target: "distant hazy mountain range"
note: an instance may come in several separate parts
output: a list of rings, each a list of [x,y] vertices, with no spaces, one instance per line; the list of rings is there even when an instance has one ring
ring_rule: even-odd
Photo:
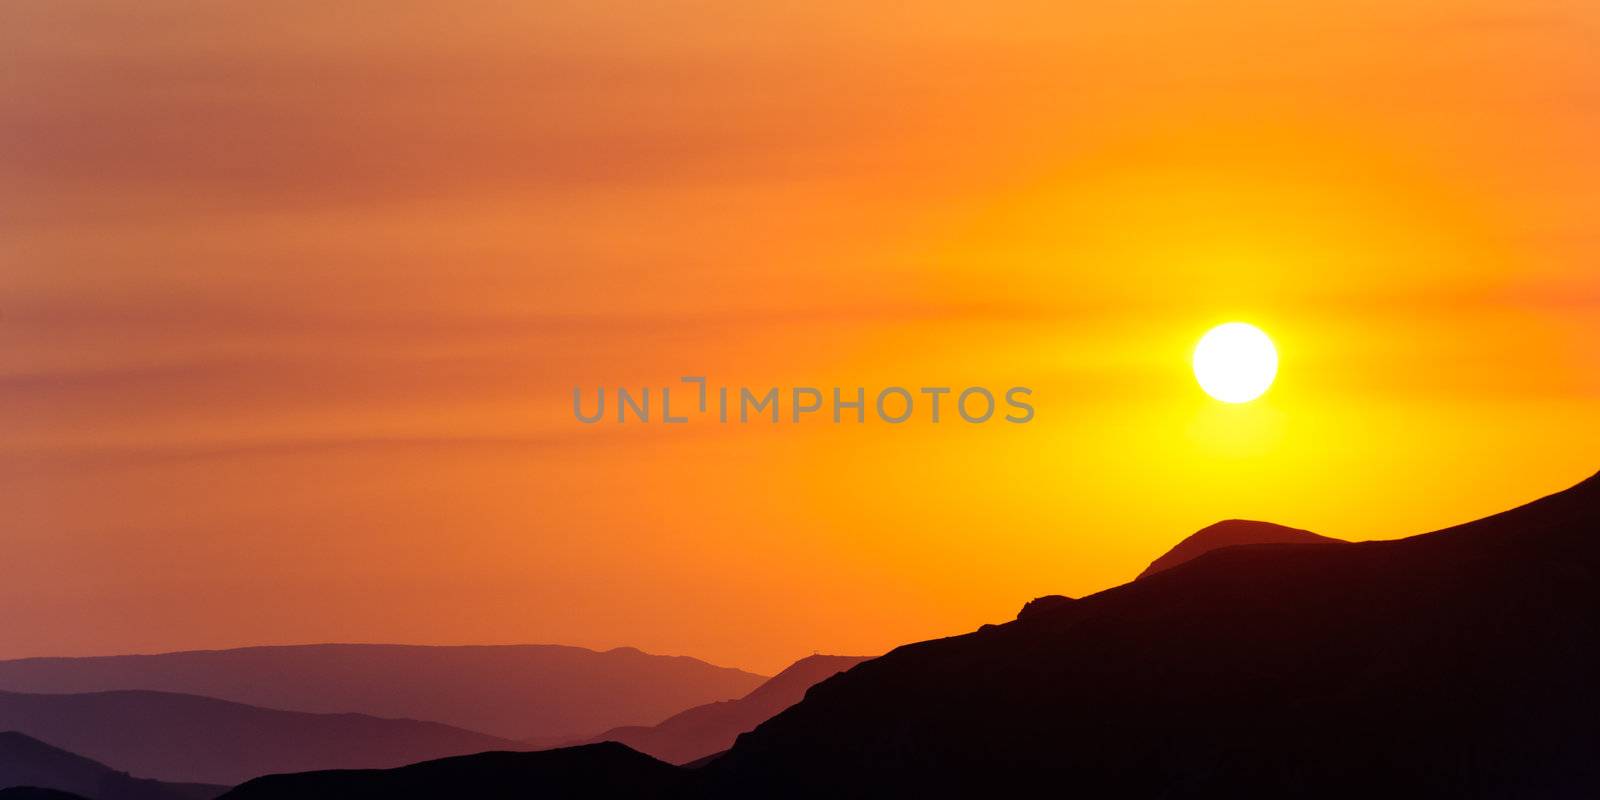
[[[545,645],[454,647],[328,644],[84,658],[35,658],[0,662],[0,690],[30,693],[80,693],[135,689],[204,696],[271,709],[323,713],[360,713],[380,717],[432,721],[509,739],[560,742],[625,725],[652,725],[681,710],[710,702],[742,697],[761,684],[765,676],[712,665],[693,658],[650,655],[628,647],[601,652],[581,648]]]
[[[1019,619],[970,634],[901,647],[817,684],[797,703],[739,738],[729,751],[697,768],[674,767],[614,743],[531,753],[484,753],[385,771],[308,773],[251,780],[227,796],[249,800],[579,797],[1003,797],[1055,793],[1083,797],[1485,797],[1591,798],[1600,795],[1600,540],[1599,475],[1564,492],[1476,522],[1402,540],[1349,543],[1311,541],[1223,546],[1120,587],[1082,598],[1040,598]]]
[[[321,770],[386,768],[462,754],[535,749],[537,743],[511,741],[435,722],[375,717],[363,714],[324,714],[275,710],[194,695],[138,690],[71,694],[31,694],[0,691],[0,730],[10,729],[140,776],[169,781],[232,785],[266,774]],[[867,659],[860,657],[815,655],[801,660],[741,698],[701,705],[676,714],[656,726],[620,726],[591,739],[595,742],[615,740],[672,763],[684,763],[728,749],[737,737],[801,699],[811,685]]]
[[[812,685],[867,660],[870,657],[813,655],[796,662],[742,698],[698,706],[679,713],[652,727],[630,726],[612,729],[579,744],[615,741],[623,743],[636,750],[673,764],[684,764],[729,749],[739,734],[749,731],[779,712],[800,701]]]
[[[359,714],[320,714],[272,710],[192,695],[144,691],[114,691],[83,694],[26,694],[0,692],[0,730],[14,730],[140,776],[168,780],[232,785],[263,774],[338,768],[393,767],[424,760],[491,750],[529,749],[522,744],[438,723],[401,719],[385,719]]]
[[[226,787],[195,784],[166,783],[134,777],[95,761],[50,745],[17,732],[0,732],[0,797],[4,800],[60,800],[63,794],[96,800],[209,800],[225,791]]]

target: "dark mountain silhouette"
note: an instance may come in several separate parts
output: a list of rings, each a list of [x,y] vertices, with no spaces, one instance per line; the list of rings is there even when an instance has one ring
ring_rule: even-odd
[[[26,786],[0,789],[0,800],[89,800],[81,795],[71,793],[53,789]]]
[[[1322,543],[1346,543],[1342,540],[1319,535],[1311,532],[1266,522],[1243,520],[1226,520],[1206,527],[1186,538],[1150,564],[1136,579],[1141,579],[1172,568],[1213,550],[1229,546],[1261,544]]]
[[[511,741],[432,722],[379,718],[358,714],[318,714],[272,710],[198,696],[148,691],[118,691],[101,693],[46,695],[0,692],[0,729],[14,729],[83,755],[152,778],[233,785],[262,774],[322,769],[392,767],[424,760],[489,750],[522,749]]]
[[[0,795],[8,800],[38,799],[78,796],[90,800],[210,800],[225,791],[226,787],[195,784],[166,783],[155,780],[136,778],[98,762],[59,748],[18,732],[0,732],[0,788],[6,789]]]
[[[1266,544],[1225,547],[1166,571],[987,631],[903,647],[815,686],[804,700],[740,738],[732,751],[703,768],[701,794],[1005,796],[1043,785],[1086,797],[1186,797],[1231,796],[1578,797],[1600,795],[1600,690],[1600,475],[1566,491],[1487,519],[1404,540],[1335,544]]]
[[[225,795],[230,800],[251,800],[255,798],[294,798],[298,800],[391,800],[395,798],[457,798],[477,800],[510,800],[608,797],[643,798],[659,797],[677,790],[687,771],[656,760],[612,741],[563,749],[526,753],[494,752],[433,761],[390,770],[348,770],[267,776],[247,782]]]
[[[88,800],[88,798],[57,789],[42,789],[36,786],[14,786],[9,789],[0,789],[0,800]]]
[[[685,764],[728,749],[739,734],[749,731],[778,712],[800,701],[812,685],[856,665],[870,657],[813,655],[796,662],[741,699],[701,705],[684,711],[652,727],[631,726],[616,728],[594,737],[589,742],[618,741],[633,749],[673,764]]]
[[[562,742],[622,725],[653,724],[678,711],[704,703],[743,696],[765,680],[763,676],[709,664],[693,658],[649,655],[629,647],[600,652],[580,648],[543,645],[456,647],[329,644],[87,658],[36,658],[0,662],[0,689],[34,693],[75,693],[135,689],[202,695],[266,708],[325,713],[357,712],[383,717],[429,720],[517,740],[536,737]]]
[[[352,797],[393,797],[506,797],[515,796],[733,797],[1001,797],[1059,793],[1082,797],[1511,797],[1574,798],[1600,796],[1600,691],[1600,479],[1599,474],[1570,490],[1483,520],[1403,540],[1337,544],[1264,544],[1223,547],[1162,573],[971,634],[905,646],[814,685],[803,700],[738,738],[732,749],[697,770],[672,767],[614,744],[528,754],[487,754],[412,766],[435,782],[406,783],[396,772],[367,775],[358,787],[340,772],[253,780],[230,796],[251,798]],[[620,785],[613,769],[640,783]]]

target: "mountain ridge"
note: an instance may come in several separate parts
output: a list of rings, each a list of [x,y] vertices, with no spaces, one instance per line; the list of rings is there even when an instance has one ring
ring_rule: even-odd
[[[1404,539],[1331,545],[1265,544],[1215,549],[1184,565],[976,633],[907,645],[819,686],[806,700],[773,717],[708,766],[701,796],[735,796],[752,790],[772,796],[802,796],[842,785],[863,796],[889,790],[947,796],[1057,782],[1084,793],[1136,797],[1216,794],[1346,796],[1377,785],[1415,796],[1589,796],[1600,786],[1600,768],[1592,763],[1600,738],[1588,724],[1600,711],[1591,675],[1600,673],[1600,479],[1598,475],[1561,492],[1483,519]]]
[[[425,762],[388,770],[344,770],[265,776],[244,783],[223,796],[231,800],[254,800],[258,798],[294,798],[298,800],[390,800],[394,798],[472,798],[476,800],[518,800],[532,796],[543,798],[583,798],[594,797],[643,798],[664,797],[680,788],[687,772],[613,742],[603,742],[558,749],[532,752],[492,752]]]
[[[1139,580],[1181,565],[1212,551],[1225,547],[1270,544],[1348,544],[1343,540],[1324,536],[1308,531],[1268,522],[1230,518],[1205,527],[1186,537],[1148,565],[1134,580]]]

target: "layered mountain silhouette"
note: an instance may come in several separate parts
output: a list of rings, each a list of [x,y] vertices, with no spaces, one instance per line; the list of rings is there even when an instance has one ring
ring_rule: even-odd
[[[487,754],[407,767],[428,780],[410,784],[397,773],[318,773],[253,780],[230,796],[253,798],[346,796],[428,797],[445,784],[475,797],[529,796],[798,797],[833,796],[1030,796],[1046,791],[1084,797],[1600,797],[1600,691],[1600,475],[1571,489],[1505,513],[1442,531],[1394,541],[1236,545],[1215,549],[1178,566],[1079,600],[1052,603],[1018,620],[960,636],[905,646],[816,684],[802,700],[739,738],[731,750],[698,769],[675,768],[614,744],[527,754]]]
[[[210,800],[226,790],[224,786],[172,783],[136,778],[98,762],[14,731],[0,732],[0,790],[0,798],[7,800],[45,800],[76,796],[90,800]]]
[[[36,658],[0,662],[0,689],[28,693],[78,693],[134,689],[199,695],[267,708],[322,713],[356,712],[381,717],[428,720],[516,740],[567,741],[619,726],[653,724],[687,707],[743,696],[762,683],[765,677],[691,658],[650,655],[629,647],[600,652],[580,648],[545,645],[455,647],[329,644],[87,658]]]
[[[591,742],[618,741],[633,749],[673,764],[685,764],[728,749],[739,734],[749,731],[777,713],[800,701],[811,686],[822,680],[848,669],[870,658],[855,656],[812,655],[796,662],[742,698],[694,707],[673,716],[653,727],[631,726],[616,728],[594,737]]]
[[[47,695],[0,692],[0,730],[14,729],[77,753],[150,778],[232,785],[263,774],[335,768],[393,767],[440,757],[494,750],[525,749],[518,743],[434,722],[380,718],[359,714],[320,714],[272,710],[198,696],[148,691],[116,691],[95,693]]]
[[[1344,543],[1344,541],[1272,523],[1246,520],[1226,520],[1206,527],[1189,536],[1153,562],[1137,577],[1141,579],[1180,565],[1211,551],[1225,547],[1253,544]]]

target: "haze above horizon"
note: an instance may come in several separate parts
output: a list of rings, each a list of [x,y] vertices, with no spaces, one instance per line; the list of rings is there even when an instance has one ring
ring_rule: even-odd
[[[9,512],[0,584],[1,658],[169,651],[311,641],[534,642],[683,654],[768,675],[807,652],[869,653],[1010,618],[1032,596],[1086,594],[1127,581],[1183,537],[1223,518],[1261,519],[1344,539],[1394,538],[1481,517],[1562,489],[1593,473],[1600,440],[1600,160],[1593,157],[1600,8],[1572,3],[1388,2],[1204,7],[1153,1],[1066,10],[1057,4],[932,2],[900,10],[826,0],[785,9],[735,4],[546,4],[538,9],[416,3],[142,4],[24,0],[0,32],[7,147],[0,154],[0,504]],[[690,374],[731,386],[1030,386],[1029,424],[585,426],[572,420],[572,387],[667,386]],[[1268,393],[1237,407],[1211,400],[1196,385],[1189,358],[1201,333],[1234,319],[1268,330],[1283,365]]]

